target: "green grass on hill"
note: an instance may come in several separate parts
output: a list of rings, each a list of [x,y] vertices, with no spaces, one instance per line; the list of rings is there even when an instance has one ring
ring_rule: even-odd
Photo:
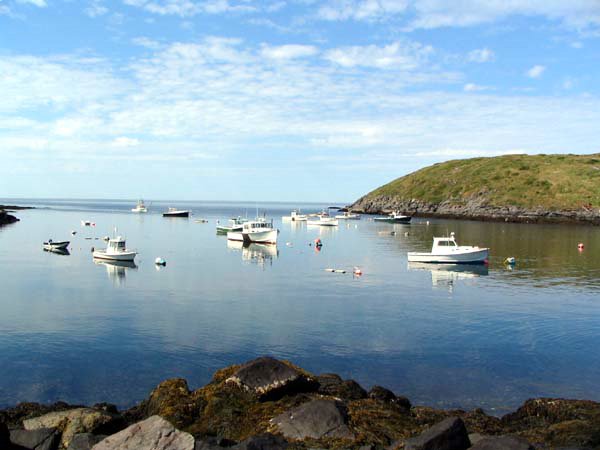
[[[542,207],[547,209],[566,210],[600,206],[600,153],[591,155],[510,155],[497,157],[454,160],[430,166],[395,180],[369,193],[368,198],[384,196],[405,200],[415,199],[431,203],[438,203],[449,200],[453,203],[461,204],[481,194],[488,206],[514,206],[526,208]]]

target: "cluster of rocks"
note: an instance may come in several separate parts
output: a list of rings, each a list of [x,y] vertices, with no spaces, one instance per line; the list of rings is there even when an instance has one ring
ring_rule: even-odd
[[[10,214],[0,207],[0,226],[10,224],[19,221],[19,219],[14,216]]]
[[[542,208],[529,209],[513,206],[495,206],[487,204],[485,192],[460,202],[449,200],[438,203],[431,203],[413,199],[405,199],[393,196],[380,196],[376,197],[364,196],[348,207],[353,212],[369,214],[384,214],[394,211],[400,211],[405,214],[426,217],[465,219],[487,221],[497,221],[535,223],[583,223],[600,225],[600,209],[586,208],[567,210],[550,210]]]
[[[507,449],[530,450],[537,448],[600,448],[600,403],[588,401],[553,399],[529,400],[515,412],[501,418],[489,416],[482,411],[442,410],[415,406],[407,399],[379,386],[367,391],[353,380],[345,380],[334,374],[313,375],[288,362],[264,357],[217,371],[209,384],[192,392],[183,379],[167,380],[154,389],[147,400],[126,411],[120,412],[111,404],[97,404],[92,407],[72,406],[62,403],[46,406],[33,403],[24,403],[0,412],[0,450],[126,450],[217,450],[227,448],[234,450],[315,449],[493,450]]]

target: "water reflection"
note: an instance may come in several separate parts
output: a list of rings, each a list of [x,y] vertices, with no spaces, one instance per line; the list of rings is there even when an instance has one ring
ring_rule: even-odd
[[[59,255],[65,255],[63,256],[70,255],[70,253],[68,249],[49,249],[43,248],[44,252],[51,253]]]
[[[272,265],[274,259],[278,259],[279,251],[276,244],[271,244],[245,243],[243,242],[227,240],[227,249],[235,251],[241,251],[242,255],[242,260],[246,262],[254,263],[263,267],[267,264]]]
[[[431,272],[432,287],[444,287],[451,291],[453,290],[455,282],[462,280],[466,280],[489,275],[489,270],[487,265],[479,264],[434,264],[428,263],[408,262],[408,270],[426,270]]]
[[[102,265],[106,267],[107,274],[109,279],[111,279],[116,286],[124,286],[126,281],[126,274],[127,270],[132,269],[137,269],[137,265],[132,261],[114,261],[102,260],[94,258],[93,260],[95,264]]]

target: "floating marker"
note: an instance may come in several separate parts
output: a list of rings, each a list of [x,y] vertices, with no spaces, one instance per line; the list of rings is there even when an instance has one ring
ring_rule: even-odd
[[[356,267],[354,267],[354,272],[353,270],[354,275],[359,276],[363,275],[362,274],[362,270],[360,268]]]
[[[578,245],[578,249],[579,251],[583,251],[584,249],[584,245],[583,243],[579,243]]]
[[[155,264],[158,266],[166,266],[166,260],[160,257],[157,257],[155,260]]]
[[[506,264],[510,265],[514,265],[516,263],[516,259],[513,257],[507,257],[504,262]]]

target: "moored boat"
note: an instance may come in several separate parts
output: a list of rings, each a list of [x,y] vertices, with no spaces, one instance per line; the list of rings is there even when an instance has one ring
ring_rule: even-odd
[[[329,227],[337,226],[339,225],[339,221],[335,218],[334,218],[327,216],[321,216],[316,220],[308,220],[307,223],[308,225],[317,226],[331,226]]]
[[[432,252],[408,252],[408,262],[448,264],[455,264],[459,263],[464,264],[483,264],[488,260],[489,252],[489,248],[482,248],[475,246],[459,246],[455,239],[454,233],[451,233],[450,237],[433,237]]]
[[[263,218],[257,218],[256,220],[250,221],[244,223],[241,231],[232,231],[227,233],[227,239],[237,241],[261,243],[276,244],[279,231],[278,229],[274,228],[272,220],[268,221]]]
[[[126,248],[126,242],[124,238],[118,235],[117,237],[109,239],[106,249],[102,250],[95,250],[92,252],[93,258],[98,259],[116,261],[133,261],[138,252]]]
[[[238,218],[233,218],[229,219],[229,225],[223,225],[217,224],[216,229],[217,234],[226,234],[229,232],[242,232],[243,224],[249,220],[238,215]]]
[[[180,210],[176,208],[169,208],[167,212],[163,212],[162,216],[165,217],[189,217],[190,211],[188,210]]]
[[[290,216],[283,216],[282,219],[284,221],[306,221],[308,220],[308,216],[300,213],[298,210],[292,210],[290,214]]]
[[[140,199],[141,200],[138,200],[136,207],[131,210],[132,212],[137,213],[147,213],[147,208],[144,203],[144,201]]]
[[[43,243],[43,249],[49,251],[61,250],[65,250],[68,246],[70,243],[70,241],[62,241],[56,242],[49,239],[48,241]]]
[[[361,216],[357,214],[355,214],[349,211],[347,211],[342,214],[338,215],[335,216],[336,219],[347,220],[360,220],[361,218]]]
[[[412,217],[404,215],[396,211],[392,212],[392,213],[385,217],[377,217],[373,219],[374,221],[392,223],[410,223]]]

